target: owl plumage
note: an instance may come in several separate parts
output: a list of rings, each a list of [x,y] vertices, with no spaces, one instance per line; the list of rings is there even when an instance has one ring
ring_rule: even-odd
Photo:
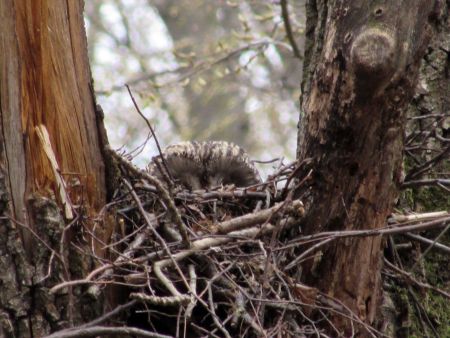
[[[163,152],[165,163],[172,177],[182,185],[190,190],[207,189],[222,185],[234,185],[238,187],[244,187],[260,183],[261,179],[258,171],[255,167],[245,151],[240,147],[234,144],[223,141],[208,141],[200,142],[195,141],[191,142],[181,142],[167,147]],[[153,175],[161,179],[162,176],[156,163],[157,160],[161,165],[159,167],[164,168],[161,159],[161,155],[153,158],[148,167],[148,171]]]

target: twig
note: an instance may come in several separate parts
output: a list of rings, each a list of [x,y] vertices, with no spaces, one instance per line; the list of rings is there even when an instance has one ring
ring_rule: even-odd
[[[352,237],[378,236],[383,235],[383,236],[390,235],[401,234],[414,231],[420,231],[443,227],[450,222],[450,217],[444,217],[439,219],[431,221],[413,225],[391,228],[378,229],[360,230],[337,231],[321,232],[311,235],[306,236],[302,236],[290,242],[292,243],[301,242],[321,239],[327,237],[334,237],[335,239],[339,238]]]
[[[390,262],[386,259],[384,259],[385,264],[390,268],[399,273],[418,286],[427,289],[434,291],[447,298],[450,299],[450,294],[438,288],[432,286],[426,283],[423,283],[413,278],[411,274],[401,269]]]
[[[156,271],[161,274],[162,268],[166,267],[172,264],[188,257],[198,252],[214,246],[219,246],[232,241],[237,238],[251,238],[255,237],[260,234],[265,234],[271,232],[276,228],[271,224],[267,224],[261,228],[255,227],[251,228],[232,232],[228,233],[227,236],[221,237],[209,237],[194,241],[190,249],[183,250],[175,254],[170,258],[158,261],[154,263],[153,267],[156,275]],[[171,291],[174,296],[180,294],[179,292],[172,289],[168,291]],[[171,283],[163,274],[163,279]]]
[[[429,251],[434,247],[437,242],[450,228],[450,222],[446,227],[446,228],[442,230],[439,234],[427,248],[420,256],[419,258],[414,264],[411,269],[413,269],[418,263],[421,259],[425,259],[424,258]]]
[[[104,336],[109,335],[134,335],[139,337],[158,338],[173,338],[170,336],[164,335],[149,331],[141,329],[129,327],[116,327],[96,326],[91,327],[57,332],[48,336],[43,337],[46,338],[74,338],[95,337],[100,335]]]
[[[280,160],[280,158],[273,158],[275,159],[267,160],[254,160],[251,162],[255,163],[264,164],[269,164]]]
[[[137,302],[135,299],[124,304],[116,306],[114,309],[107,313],[87,323],[81,325],[75,328],[71,328],[67,330],[73,330],[85,328],[94,326],[106,321],[107,320],[125,310],[135,305]]]
[[[414,240],[419,241],[426,244],[430,244],[437,249],[438,249],[446,253],[450,254],[450,247],[447,246],[440,243],[418,235],[409,233],[405,233],[404,235],[409,238]]]
[[[268,38],[262,38],[261,40],[255,41],[239,47],[231,51],[227,54],[212,61],[206,62],[200,62],[197,64],[184,74],[173,80],[169,80],[165,83],[159,84],[160,87],[164,86],[168,86],[172,84],[181,82],[197,74],[199,74],[208,69],[216,65],[227,61],[231,58],[253,48],[257,48],[261,49],[268,46],[272,44],[291,50],[291,48],[285,43]]]
[[[192,263],[188,266],[190,281],[190,289],[193,294],[191,297],[190,302],[186,309],[185,316],[186,318],[190,319],[192,315],[192,312],[197,303],[197,296],[196,292],[197,288],[197,276],[195,272],[195,267]]]
[[[427,229],[433,228],[437,226],[441,227],[450,222],[450,217],[446,217],[440,219],[415,225],[394,228],[382,229],[361,230],[345,231],[323,232],[307,236],[303,236],[290,242],[290,245],[285,246],[285,248],[290,247],[294,244],[299,245],[309,241],[317,240],[321,240],[321,241],[304,252],[285,267],[285,271],[291,269],[307,255],[313,252],[324,245],[328,244],[330,242],[342,238],[353,237],[377,236],[381,235],[385,236],[390,235],[407,233],[411,231],[421,231]]]
[[[238,217],[229,221],[224,221],[217,226],[218,229],[222,229],[223,233],[226,233],[238,229],[242,229],[253,225],[262,223],[268,219],[279,206],[277,206],[251,214]],[[123,260],[104,265],[92,271],[83,279],[64,282],[53,287],[50,291],[51,293],[55,293],[61,289],[71,286],[94,283],[98,284],[99,282],[92,281],[94,277],[103,272],[116,266],[133,263],[137,264],[145,260],[149,260],[160,255],[165,251],[164,244],[163,244],[163,251],[151,253],[152,258],[147,255],[143,257],[139,257],[128,262],[124,262]],[[234,238],[220,237],[209,237],[192,242],[193,252],[188,251],[186,257],[197,251],[231,241]],[[244,232],[235,231],[227,234],[231,236],[249,236],[251,237],[257,234],[260,230],[263,232],[274,226],[268,224],[268,228],[251,228]],[[292,205],[287,209],[293,212],[302,212],[302,205],[300,201],[294,201]],[[288,217],[285,227],[290,227],[297,221]],[[176,255],[182,253],[186,253],[186,251],[182,251]],[[151,220],[146,220],[151,224],[152,224]],[[139,198],[136,195],[136,197],[139,202]],[[159,240],[165,243],[163,239]]]
[[[211,314],[214,322],[219,329],[227,338],[231,338],[231,336],[219,320],[215,312],[215,308],[213,298],[212,289],[210,284],[208,284],[208,302]]]
[[[442,217],[449,215],[449,211],[435,211],[437,212],[417,213],[406,215],[396,214],[392,214],[388,221],[390,223],[398,222],[399,223],[414,221],[419,221],[430,220]]]
[[[248,190],[248,187],[242,188],[238,187],[234,187],[229,190],[224,189],[224,190],[207,191],[203,190],[196,190],[192,191],[184,190],[174,195],[174,199],[185,201],[198,201],[214,199],[234,198],[249,199],[266,199],[267,195],[266,192],[258,191],[252,191]],[[135,186],[136,189],[140,189],[154,193],[158,192],[155,186],[144,183],[137,183]]]
[[[177,264],[170,250],[165,241],[161,236],[155,229],[152,223],[144,209],[140,200],[130,183],[123,179],[123,181],[130,191],[131,194],[138,206],[141,213],[144,218],[150,229],[158,240],[161,245],[166,253],[169,257],[168,260],[172,262],[177,270],[179,274],[187,288],[189,288],[189,285],[186,280],[181,270]],[[161,282],[165,284],[167,288],[171,291],[172,295],[177,297],[182,296],[168,279],[156,265],[155,262],[154,269],[155,274],[159,278]]]
[[[159,262],[166,262],[164,261],[161,261],[154,263],[153,268],[154,273],[161,283],[165,286],[167,290],[169,290],[173,297],[175,300],[175,298],[180,299],[184,297],[186,298],[184,299],[190,299],[189,297],[180,293],[170,279],[166,277],[166,276],[162,271],[162,264]],[[172,257],[166,261],[171,262],[169,263],[177,262],[177,260],[175,260],[174,256],[170,256]],[[174,255],[177,256],[179,255]]]
[[[130,296],[131,299],[138,300],[149,303],[153,305],[164,306],[168,307],[173,306],[185,305],[191,301],[191,299],[189,296],[180,294],[177,296],[167,296],[163,297],[157,296],[151,296],[144,293],[131,293]]]
[[[170,187],[173,181],[173,178],[168,168],[163,155],[158,139],[150,123],[143,113],[141,111],[135,100],[135,99],[130,89],[128,84],[125,84],[125,88],[126,87],[134,105],[138,113],[145,121],[147,125],[151,132],[156,144],[159,153],[161,157],[162,163],[166,171],[166,172],[170,179],[170,183],[169,181],[168,183]],[[161,174],[163,175],[162,171]]]
[[[404,189],[412,187],[419,187],[423,186],[436,185],[440,183],[440,184],[450,186],[450,179],[424,179],[420,180],[414,180],[406,181],[402,184],[401,188]]]
[[[283,20],[286,32],[287,37],[293,50],[294,56],[301,60],[302,60],[302,56],[300,52],[294,37],[293,33],[289,16],[289,13],[287,0],[280,0],[281,10]]]
[[[149,229],[145,229],[140,233],[138,234],[122,255],[120,255],[112,265],[116,266],[121,263],[122,263],[126,260],[130,260],[137,249],[143,244],[145,240],[149,238],[150,233]],[[95,298],[99,297],[100,289],[100,285],[96,284],[90,287],[87,292]],[[99,279],[106,279],[110,277],[113,273],[113,269],[109,268],[103,272]]]
[[[336,239],[332,237],[333,238],[328,238],[322,241],[321,241],[307,249],[298,256],[284,268],[284,272],[285,271],[289,270],[297,265],[304,258],[311,253],[315,251],[319,248],[332,241]]]
[[[227,233],[234,230],[241,229],[251,226],[255,224],[261,223],[265,222],[279,212],[284,203],[279,203],[269,209],[265,209],[255,213],[249,214],[231,219],[231,220],[220,223],[216,226],[217,231],[215,232],[222,234]],[[287,206],[287,210],[297,211],[299,217],[303,215],[304,211],[302,201],[296,200],[291,204]]]
[[[424,174],[425,172],[429,170],[438,163],[444,159],[448,158],[448,154],[450,151],[450,146],[446,147],[444,150],[437,155],[431,159],[416,167],[412,168],[406,176],[404,181],[408,181],[413,179],[419,176]]]
[[[124,158],[111,149],[109,149],[112,156],[123,165],[130,171],[137,176],[145,179],[150,182],[150,184],[154,185],[159,193],[161,198],[166,205],[168,209],[171,219],[175,224],[180,232],[183,239],[183,244],[189,248],[190,242],[186,226],[182,220],[173,200],[170,196],[168,192],[163,185],[156,177],[152,176],[145,172],[141,171],[136,168]]]
[[[168,209],[171,219],[175,224],[180,232],[183,240],[183,244],[187,247],[191,246],[186,226],[183,221],[177,209],[173,200],[170,196],[168,192],[164,187],[159,181],[159,180],[152,176],[146,173],[142,173],[145,178],[152,184],[156,186],[161,195],[162,200],[164,201]]]
[[[263,38],[263,39],[246,44],[230,51],[226,55],[221,56],[214,60],[208,62],[204,61],[199,62],[193,66],[180,66],[169,70],[165,70],[151,73],[147,73],[133,79],[127,81],[127,85],[136,85],[142,82],[146,81],[170,74],[180,74],[175,80],[170,80],[164,83],[157,84],[153,85],[157,88],[171,85],[175,83],[179,83],[186,79],[203,72],[218,64],[225,62],[234,57],[253,48],[257,49],[265,46],[272,45],[278,46],[290,51],[292,51],[292,47],[286,43],[268,38]],[[118,91],[123,89],[124,84],[117,84],[112,86],[109,90],[98,90],[94,93],[98,95],[106,95],[113,91]],[[180,73],[186,71],[184,75]]]
[[[271,238],[268,246],[266,251],[261,242],[260,248],[265,252],[265,257],[264,272],[262,278],[262,292],[261,297],[265,298],[269,278],[269,274],[273,274],[271,267],[272,256],[272,252],[275,245],[276,240],[280,232],[280,225],[276,230],[272,232]],[[276,208],[270,216],[265,222],[268,222],[272,218],[274,214],[279,212],[286,208],[292,201],[292,194],[289,194],[285,200],[285,201],[275,206]],[[264,325],[265,304],[261,302],[258,306],[258,310],[260,311],[259,322]],[[301,201],[299,207],[303,207]]]

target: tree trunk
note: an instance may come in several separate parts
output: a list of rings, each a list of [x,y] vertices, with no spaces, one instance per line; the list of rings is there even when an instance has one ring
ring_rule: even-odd
[[[383,227],[396,199],[402,178],[402,155],[406,108],[414,92],[420,63],[431,34],[430,22],[435,14],[437,4],[425,0],[384,2],[360,1],[331,2],[319,0],[309,2],[307,6],[306,49],[304,72],[302,111],[298,143],[298,158],[302,160],[311,159],[314,185],[309,191],[298,191],[308,203],[308,212],[303,229],[307,234],[320,231],[339,230],[374,229]],[[322,291],[342,302],[364,322],[371,325],[375,323],[381,293],[380,276],[382,245],[382,237],[370,237],[359,239],[346,239],[333,242],[302,266],[302,276],[308,282],[319,286]],[[352,333],[350,321],[342,316],[336,314],[331,318],[334,325],[347,336]],[[364,336],[368,333],[361,326],[356,328],[358,335]]]
[[[87,258],[79,256],[68,243],[70,239],[82,245],[80,223],[86,231],[94,229],[94,223],[89,217],[99,211],[106,201],[105,175],[90,72],[88,61],[81,0],[69,1],[57,1],[35,0],[31,1],[1,0],[0,5],[0,67],[1,71],[0,94],[1,123],[0,144],[1,177],[0,264],[0,337],[41,337],[50,331],[81,319],[83,303],[81,297],[74,301],[77,290],[55,297],[47,292],[47,287],[58,278],[68,280],[84,274],[89,266]],[[102,231],[95,231],[101,237]]]

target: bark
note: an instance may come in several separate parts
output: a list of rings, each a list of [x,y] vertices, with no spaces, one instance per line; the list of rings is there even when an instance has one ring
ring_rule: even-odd
[[[409,107],[408,112],[409,121],[407,127],[408,137],[406,141],[406,158],[408,170],[404,181],[409,182],[410,187],[417,188],[414,181],[426,178],[440,178],[439,172],[448,172],[450,153],[449,135],[450,131],[450,102],[448,98],[450,91],[450,23],[449,10],[450,2],[446,2],[441,11],[445,14],[438,23],[438,33],[428,47],[422,61],[418,84],[414,98]],[[434,201],[426,201],[427,197],[415,196],[415,211],[443,209],[448,207],[445,203],[448,192],[442,189],[441,193],[432,186]],[[431,187],[424,187],[423,191]],[[440,199],[443,203],[436,203]]]
[[[427,49],[422,61],[416,93],[408,109],[407,135],[405,145],[405,177],[404,190],[399,200],[400,208],[417,212],[444,210],[450,210],[450,195],[447,187],[432,181],[438,179],[448,179],[450,171],[450,103],[449,99],[450,87],[450,1],[446,1],[441,11],[444,15],[439,19],[437,33]],[[448,336],[449,328],[447,320],[435,322],[434,318],[449,318],[450,310],[450,302],[439,295],[432,292],[425,293],[409,286],[399,283],[388,289],[390,298],[394,301],[396,311],[397,318],[393,317],[392,326],[399,337],[402,332],[404,337]],[[425,281],[439,281],[438,285],[450,285],[450,255],[435,249],[421,258],[428,246],[412,240],[413,250],[398,254],[399,258],[406,268],[410,268],[409,261],[421,268],[411,271]],[[447,230],[445,235],[439,239],[440,244],[450,245],[450,234]],[[420,234],[425,237],[434,239],[439,235],[431,230]],[[404,238],[393,238],[391,242],[400,243]],[[423,308],[422,312],[417,310],[417,301]]]
[[[83,1],[27,1],[1,0],[0,5],[0,67],[1,71],[0,94],[1,131],[0,136],[0,191],[1,195],[0,246],[0,337],[40,337],[52,330],[80,320],[83,315],[89,316],[88,312],[83,313],[83,297],[75,298],[78,289],[57,297],[49,294],[46,289],[57,280],[68,279],[83,275],[87,269],[89,261],[75,253],[68,242],[81,237],[79,227],[74,225],[83,217],[86,229],[92,229],[95,223],[88,219],[102,208],[106,199],[105,176],[90,71],[88,62],[83,17]]]
[[[402,178],[402,154],[406,107],[414,92],[421,58],[424,53],[431,34],[431,22],[436,14],[438,3],[421,0],[388,2],[356,1],[331,2],[318,0],[309,2],[307,6],[306,49],[304,71],[302,112],[298,142],[298,156],[300,160],[311,159],[314,185],[309,191],[298,191],[308,203],[308,214],[303,226],[304,232],[309,233],[326,230],[376,229],[383,227],[397,197]],[[360,239],[347,239],[333,242],[317,256],[303,265],[302,275],[306,281],[319,286],[321,290],[338,299],[366,323],[373,325],[377,317],[381,293],[380,279],[382,240],[379,236]],[[335,315],[331,318],[334,325],[347,336],[351,333],[350,321],[339,315]],[[369,334],[359,326],[356,334],[363,336]]]

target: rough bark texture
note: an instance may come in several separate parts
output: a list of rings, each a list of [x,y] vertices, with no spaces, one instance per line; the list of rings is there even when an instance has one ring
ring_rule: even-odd
[[[307,38],[304,74],[302,111],[298,143],[298,159],[311,158],[314,171],[314,186],[309,192],[301,192],[308,202],[309,213],[304,224],[304,232],[309,233],[326,230],[374,229],[383,227],[396,199],[402,175],[401,167],[406,107],[414,92],[420,63],[430,36],[430,21],[436,13],[438,3],[423,0],[407,1],[309,1],[307,8]],[[360,239],[346,239],[335,242],[327,247],[315,260],[311,260],[303,266],[303,278],[309,282],[318,285],[323,291],[340,300],[366,323],[373,324],[376,319],[380,296],[380,276],[382,241],[380,237]],[[349,321],[339,315],[331,319],[346,335],[351,333]],[[359,334],[366,335],[359,327]]]
[[[0,192],[1,196],[0,247],[0,337],[40,337],[49,331],[77,320],[82,313],[83,301],[79,298],[74,301],[77,290],[71,290],[68,294],[57,297],[48,294],[46,287],[56,280],[67,279],[85,274],[87,260],[76,261],[67,244],[68,238],[76,236],[76,231],[66,231],[65,226],[81,214],[90,216],[105,204],[105,177],[95,112],[95,105],[87,54],[81,1],[55,1],[37,0],[29,1],[1,0],[0,5],[0,125]],[[59,301],[69,297],[68,306]],[[82,206],[74,212],[73,206]],[[51,268],[51,278],[46,277]],[[93,226],[86,221],[88,228]]]
[[[441,11],[444,15],[439,20],[438,31],[423,57],[419,77],[419,81],[414,98],[408,109],[407,137],[405,147],[405,166],[407,173],[405,181],[432,178],[448,178],[450,171],[450,106],[450,1],[447,0]],[[416,289],[409,291],[406,285],[403,290],[399,292],[399,287],[389,291],[390,296],[394,301],[395,309],[402,308],[392,326],[396,329],[397,336],[412,337],[433,336],[446,337],[450,335],[450,329],[448,323],[450,316],[450,302],[439,294],[431,293],[425,293]],[[403,192],[400,204],[402,208],[410,208],[415,211],[450,210],[450,195],[447,189],[433,185],[411,185]],[[419,276],[428,281],[440,281],[436,284],[444,287],[450,285],[450,255],[432,249],[420,266],[423,267]],[[422,245],[413,242],[415,250],[408,252],[404,261],[411,257],[413,261],[426,250],[427,246]],[[422,305],[432,324],[422,325],[425,315],[417,310],[416,301]],[[445,245],[450,246],[450,232],[438,240]],[[420,234],[429,238],[437,238],[437,234],[433,232]]]

